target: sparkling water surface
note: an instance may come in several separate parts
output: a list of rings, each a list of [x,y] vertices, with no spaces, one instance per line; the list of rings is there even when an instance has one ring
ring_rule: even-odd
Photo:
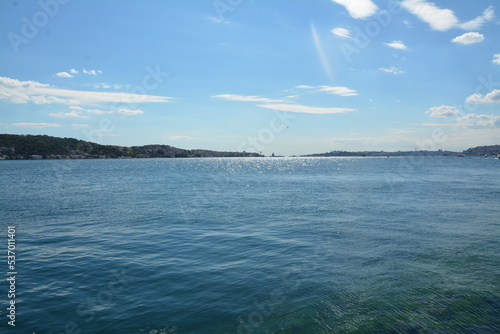
[[[17,226],[16,328],[7,325],[7,281],[0,283],[1,333],[145,333],[149,334],[232,333],[500,333],[500,160],[489,158],[425,157],[397,158],[255,158],[1,161],[0,217],[2,222],[3,250],[7,249],[7,226]],[[6,251],[2,251],[0,270],[7,276]]]

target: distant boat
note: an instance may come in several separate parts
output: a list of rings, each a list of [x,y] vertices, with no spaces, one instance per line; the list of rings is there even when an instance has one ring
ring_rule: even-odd
[[[500,154],[498,154],[496,158],[499,159],[500,159]]]

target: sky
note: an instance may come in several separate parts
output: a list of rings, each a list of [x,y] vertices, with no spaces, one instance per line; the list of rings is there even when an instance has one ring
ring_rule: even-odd
[[[268,155],[296,155],[340,150],[359,151],[435,150],[439,149],[460,151],[474,146],[500,144],[500,2],[493,0],[414,0],[394,1],[360,0],[152,0],[145,1],[67,0],[9,1],[0,3],[0,133],[19,134],[39,134],[80,139],[106,145],[132,145],[163,144],[188,149],[258,152]]]

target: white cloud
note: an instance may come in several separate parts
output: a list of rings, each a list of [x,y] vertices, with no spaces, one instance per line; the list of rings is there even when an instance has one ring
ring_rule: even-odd
[[[382,67],[378,69],[383,72],[390,73],[397,75],[405,72],[400,69],[401,68],[394,67],[384,68]]]
[[[316,89],[319,91],[324,92],[335,95],[344,96],[354,96],[358,95],[357,91],[346,87],[324,86],[318,86],[298,85],[300,86],[296,86],[296,88],[305,89]]]
[[[257,105],[262,108],[280,111],[294,112],[297,113],[320,114],[333,114],[344,113],[354,111],[357,109],[343,108],[333,108],[315,107],[299,105],[291,104],[262,104],[264,105]]]
[[[344,38],[353,39],[352,35],[351,37],[351,33],[349,30],[342,28],[338,27],[331,30],[331,33],[337,36]]]
[[[440,31],[448,30],[456,26],[459,22],[455,15],[453,11],[448,9],[442,9],[438,7],[433,3],[420,0],[406,0],[402,2],[402,6],[422,20],[430,25],[432,29]]]
[[[451,40],[452,42],[466,45],[471,44],[482,42],[484,39],[484,35],[481,34],[476,32],[469,32],[459,36],[458,36]]]
[[[342,96],[354,96],[358,95],[357,91],[355,90],[350,89],[346,87],[341,87],[323,86],[319,86],[319,90],[323,92],[326,92],[330,94]]]
[[[201,138],[197,137],[188,136],[178,135],[172,135],[167,137],[166,138],[166,139],[171,140],[201,140]]]
[[[85,110],[86,112],[99,115],[106,114],[111,114],[114,112],[111,110],[106,110],[108,111],[104,110],[95,109],[91,109],[89,110]]]
[[[455,108],[456,107],[450,106],[443,105],[436,107],[432,107],[424,113],[426,113],[430,114],[429,116],[434,118],[449,117],[460,115],[460,111]]]
[[[108,89],[113,87],[112,85],[105,83],[97,83],[93,85],[93,87],[99,89],[99,88]]]
[[[77,106],[70,106],[69,109],[74,110],[83,111],[84,109],[84,108]]]
[[[113,92],[102,92],[73,90],[56,88],[48,85],[33,81],[21,81],[5,77],[0,77],[0,101],[4,101],[17,104],[32,102],[36,104],[47,104],[56,103],[78,105],[94,105],[102,103],[161,103],[170,102],[170,97]]]
[[[86,124],[71,124],[71,126],[79,128],[86,128],[91,126],[87,124]]]
[[[479,16],[471,21],[460,24],[460,27],[465,30],[471,30],[480,29],[486,22],[491,21],[494,19],[494,11],[492,6],[490,6],[484,11],[482,16]]]
[[[221,17],[217,18],[219,17],[209,17],[208,19],[213,22],[221,24],[228,24],[229,22],[225,20]]]
[[[453,11],[449,9],[442,9],[435,5],[434,3],[423,0],[406,0],[401,3],[403,7],[423,21],[429,24],[433,30],[444,31],[454,28],[461,28],[465,30],[475,29],[479,29],[485,22],[490,21],[494,18],[494,12],[492,7],[488,7],[483,13],[484,14],[470,21],[461,24]]]
[[[89,75],[93,75],[102,74],[102,71],[100,70],[88,70],[84,69],[81,71],[85,74]]]
[[[392,48],[403,50],[409,50],[409,48],[401,41],[393,41],[389,43],[382,43]]]
[[[66,72],[59,72],[55,74],[57,77],[72,78],[74,77],[70,74]]]
[[[68,71],[73,74],[78,74],[79,73],[78,70],[77,70],[73,68]]]
[[[466,99],[466,102],[470,104],[476,104],[495,103],[499,103],[500,101],[500,90],[496,89],[484,96],[481,94],[477,93],[470,96]]]
[[[62,126],[60,124],[52,123],[13,123],[14,126],[21,127],[38,129],[50,127],[58,127]]]
[[[490,115],[479,115],[472,113],[474,114],[469,114],[465,116],[458,119],[457,122],[459,125],[465,128],[473,128],[496,127],[500,127],[500,116]]]
[[[495,55],[494,53],[492,62],[496,64],[500,65],[500,53],[496,54]]]
[[[51,117],[60,118],[75,118],[86,119],[90,117],[82,115],[78,112],[72,111],[72,112],[63,113],[65,112],[56,113],[49,113],[50,118]]]
[[[118,113],[124,115],[137,115],[145,113],[141,110],[131,110],[123,108],[117,110]]]
[[[35,103],[36,104],[54,104],[52,103],[66,104],[69,102],[68,101],[54,96],[36,95],[35,95],[31,97],[31,102]]]
[[[376,5],[370,0],[331,0],[334,2],[344,6],[349,13],[353,18],[360,19],[365,19],[375,14],[378,9]]]
[[[245,96],[233,94],[219,94],[211,97],[216,98],[223,99],[233,101],[254,102],[266,102],[270,103],[275,102],[283,102],[283,100],[274,100],[262,97],[256,96]]]
[[[407,134],[412,133],[415,131],[403,129],[396,129],[392,131],[395,134]]]

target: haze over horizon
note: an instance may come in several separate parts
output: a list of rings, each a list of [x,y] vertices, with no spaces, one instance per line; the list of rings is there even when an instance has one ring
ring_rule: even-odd
[[[461,151],[470,147],[500,143],[500,73],[499,20],[495,1],[435,1],[409,0],[388,2],[367,0],[267,1],[260,0],[158,1],[114,1],[43,0],[39,1],[9,1],[0,5],[1,54],[4,66],[0,67],[0,133],[21,134],[43,134],[60,137],[70,137],[106,145],[136,146],[150,144],[169,145],[185,149],[261,152],[266,155],[297,155],[339,150],[359,151],[438,150]]]

